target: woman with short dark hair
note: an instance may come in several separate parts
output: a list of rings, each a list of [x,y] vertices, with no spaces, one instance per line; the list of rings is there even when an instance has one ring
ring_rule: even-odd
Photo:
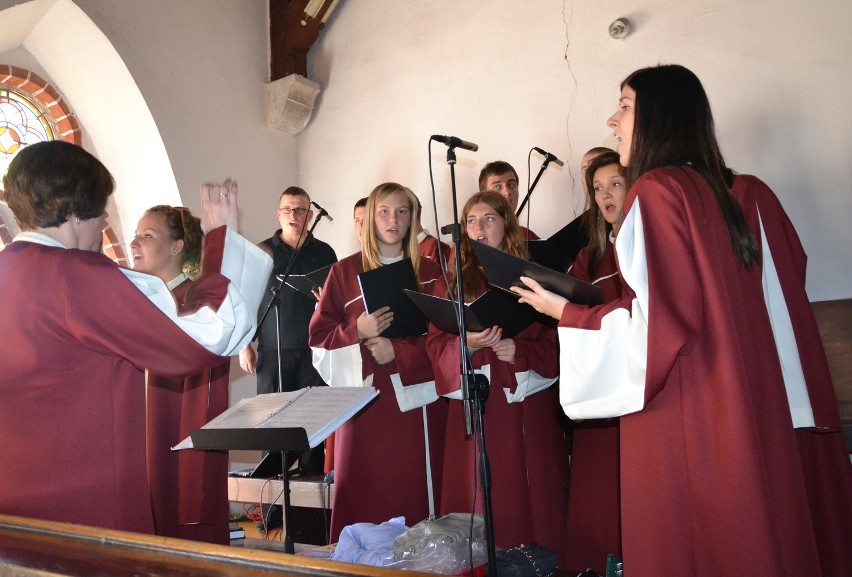
[[[114,184],[108,171],[96,158],[81,148],[65,142],[53,141],[30,145],[16,155],[4,180],[6,198],[22,230],[0,254],[0,278],[5,279],[0,307],[0,368],[0,461],[5,465],[0,480],[0,509],[1,513],[147,533],[155,532],[145,454],[145,404],[144,369],[148,366],[173,379],[215,366],[242,348],[254,334],[257,308],[271,264],[268,257],[229,228],[236,229],[236,184],[202,186],[202,221],[208,231],[204,251],[220,269],[205,271],[179,309],[161,278],[121,269],[100,252],[106,202]]]

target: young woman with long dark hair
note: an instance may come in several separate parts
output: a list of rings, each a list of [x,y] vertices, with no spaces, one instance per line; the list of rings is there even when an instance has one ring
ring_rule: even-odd
[[[755,572],[776,576],[816,576],[835,573],[821,563],[816,524],[794,434],[796,418],[812,406],[807,394],[792,394],[781,368],[776,320],[768,314],[767,296],[774,281],[767,277],[760,237],[729,188],[730,176],[718,147],[708,99],[699,79],[683,66],[669,65],[637,70],[622,82],[618,111],[607,121],[619,141],[620,163],[627,167],[629,191],[615,250],[624,288],[622,298],[594,308],[567,302],[528,279],[524,281],[531,290],[517,289],[524,301],[560,320],[561,402],[570,418],[620,417],[622,542],[625,571],[633,577],[664,575],[732,575]],[[810,423],[821,426],[815,411]]]
[[[580,420],[572,423],[571,444],[571,467],[565,545],[567,568],[590,568],[602,574],[606,572],[606,559],[609,554],[621,555],[619,441],[619,426],[617,418]],[[582,223],[590,243],[580,251],[567,274],[602,288],[604,303],[621,298],[622,286],[614,251],[614,243],[623,220],[627,188],[624,168],[620,165],[618,152],[605,149],[590,161],[584,171],[588,210],[584,211]]]
[[[493,515],[496,546],[507,547],[536,542],[561,553],[565,516],[564,486],[567,475],[567,452],[559,415],[557,390],[551,386],[556,382],[558,358],[555,329],[538,322],[533,323],[509,339],[498,326],[467,334],[473,369],[489,377],[490,389],[485,412],[485,434],[491,467]],[[460,357],[459,337],[430,327],[428,351],[433,360],[437,391],[450,399],[444,455],[441,513],[483,511],[482,493],[476,476],[478,444],[476,436],[465,436],[459,377]],[[507,200],[500,193],[489,191],[475,193],[463,207],[461,218],[463,229],[461,245],[464,295],[467,302],[474,301],[490,288],[471,244],[474,240],[523,258],[527,257],[525,237]],[[453,266],[450,272],[450,292],[455,296],[457,277]]]

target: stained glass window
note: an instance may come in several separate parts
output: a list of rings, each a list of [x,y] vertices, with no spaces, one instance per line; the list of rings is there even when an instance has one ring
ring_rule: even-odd
[[[54,132],[47,118],[38,106],[22,94],[8,88],[0,87],[0,174],[5,174],[8,165],[17,152],[25,145],[55,139]]]
[[[4,84],[0,84],[0,180],[5,173],[10,162],[23,147],[37,142],[59,139],[79,145],[81,141],[80,128],[75,116],[57,90],[35,73],[12,65],[0,64],[0,78],[4,78]],[[107,224],[104,233],[104,253],[119,264],[125,266],[127,262],[125,252],[114,231]],[[8,210],[1,210],[0,215],[0,250],[11,241],[13,220]]]
[[[29,144],[54,139],[54,130],[41,108],[23,94],[7,87],[0,86],[0,178],[4,175],[9,164],[19,150]],[[0,217],[0,251],[11,239],[11,234],[7,223]]]

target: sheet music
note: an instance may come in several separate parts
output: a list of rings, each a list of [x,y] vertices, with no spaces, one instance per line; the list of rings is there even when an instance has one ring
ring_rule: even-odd
[[[285,428],[301,427],[305,429],[311,447],[315,447],[359,411],[377,395],[378,391],[372,387],[311,387],[292,392],[262,394],[242,400],[202,427],[206,429]],[[187,437],[172,449],[174,450],[193,448],[191,437]]]
[[[210,428],[254,428],[259,426],[265,421],[286,408],[302,396],[307,389],[285,393],[260,394],[254,397],[241,400],[230,410],[223,413],[204,426]]]
[[[315,394],[306,395],[291,403],[287,408],[270,417],[258,426],[258,428],[279,428],[302,427],[306,430],[309,442],[312,447],[317,445],[364,406],[359,401],[366,401],[374,397],[369,388],[359,387],[319,387]]]

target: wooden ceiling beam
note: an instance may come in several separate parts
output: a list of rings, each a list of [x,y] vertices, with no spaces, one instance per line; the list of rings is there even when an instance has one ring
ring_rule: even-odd
[[[270,22],[270,82],[294,74],[308,77],[307,64],[307,55],[311,47],[318,37],[332,11],[336,6],[339,0],[269,0]]]

